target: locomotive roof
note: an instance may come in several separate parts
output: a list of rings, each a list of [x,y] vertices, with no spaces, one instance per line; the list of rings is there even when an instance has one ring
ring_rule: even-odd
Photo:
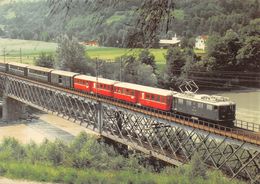
[[[172,91],[158,88],[146,86],[135,84],[123,82],[120,82],[114,85],[116,87],[120,87],[124,88],[131,89],[139,91],[148,93],[155,94],[162,96],[171,96],[174,92]]]
[[[10,62],[7,64],[20,67],[28,67],[28,65],[26,64],[13,62]]]
[[[110,85],[113,85],[117,83],[118,81],[107,79],[98,77],[98,78],[91,76],[83,75],[79,75],[74,78],[76,79],[80,79],[90,81],[95,82],[99,81],[97,82],[99,83]]]
[[[229,99],[230,98],[220,96],[210,95],[203,94],[185,93],[179,93],[172,96],[184,99],[194,101],[208,104],[217,106],[230,105],[234,105],[236,104]]]
[[[54,70],[50,72],[53,74],[55,74],[65,76],[72,77],[79,74],[79,73],[70,72],[68,71],[58,70]]]
[[[55,69],[52,69],[44,67],[30,65],[26,68],[31,69],[45,72],[49,72]]]

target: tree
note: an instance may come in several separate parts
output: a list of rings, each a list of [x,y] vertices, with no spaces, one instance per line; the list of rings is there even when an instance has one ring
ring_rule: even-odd
[[[140,65],[136,66],[137,72],[137,79],[136,83],[139,84],[143,85],[150,86],[154,87],[157,86],[157,78],[153,71],[153,69],[150,65],[142,64],[138,64]]]
[[[237,62],[236,58],[238,51],[241,47],[241,41],[238,34],[232,30],[228,30],[225,35],[224,37],[217,36],[215,35],[209,38],[208,42],[207,43],[207,53],[208,57],[212,57],[215,58],[215,64],[214,69],[217,70],[232,70],[236,69],[236,66]]]
[[[35,59],[34,62],[36,66],[46,67],[49,68],[53,68],[55,63],[54,60],[54,56],[51,54],[41,53],[38,58]]]
[[[185,63],[181,68],[181,72],[180,79],[183,80],[189,80],[190,76],[190,70],[193,70],[193,67],[196,61],[196,56],[193,50],[194,49],[186,48],[185,49]]]
[[[142,63],[148,65],[150,65],[152,68],[154,73],[156,69],[156,67],[155,58],[153,54],[150,53],[148,49],[145,49],[144,51],[143,49],[139,55],[139,56],[138,60]]]
[[[238,68],[241,70],[247,71],[251,71],[260,72],[260,50],[259,52],[260,44],[260,38],[257,36],[249,36],[251,37],[247,37],[241,48],[238,51],[236,56]]]
[[[165,54],[166,62],[166,68],[162,77],[163,83],[164,83],[163,85],[168,88],[171,87],[177,87],[179,82],[179,80],[178,79],[181,73],[181,69],[184,65],[186,60],[185,61],[185,56],[183,51],[182,51],[180,47],[174,46],[176,47],[169,48],[166,55]]]
[[[58,67],[61,69],[74,72],[84,73],[89,73],[93,74],[94,69],[93,68],[91,64],[86,62],[91,60],[90,59],[89,57],[85,57],[85,50],[83,46],[79,44],[77,39],[74,37],[70,38],[66,35],[64,35],[59,38],[58,42],[57,55],[57,59]]]
[[[5,34],[5,33],[2,29],[1,27],[0,30],[0,36],[4,36]]]
[[[174,8],[173,0],[144,0],[136,11],[138,15],[135,22],[132,26],[134,29],[132,33],[131,32],[132,37],[136,37],[133,35],[137,35],[141,37],[142,47],[149,47],[154,44],[157,35],[159,31],[165,29],[167,33],[170,24],[173,18],[172,12]],[[78,1],[71,1],[63,0],[59,1],[53,0],[48,0],[49,4],[51,8],[51,13],[56,14],[64,11],[65,16],[63,17],[67,17],[74,7],[81,3],[82,6],[82,2]],[[108,1],[100,0],[87,0],[84,1],[86,9],[92,9],[92,11],[102,10],[106,7],[115,7],[123,4],[121,0],[112,0]],[[129,47],[137,47],[136,42],[129,42]],[[130,2],[133,0],[128,0],[126,2]],[[132,41],[136,41],[134,38]],[[127,39],[130,41],[132,39]]]
[[[126,82],[134,83],[142,85],[155,86],[157,85],[157,78],[155,74],[153,72],[153,68],[149,65],[147,65],[135,59],[135,57],[131,56],[125,56],[121,58],[122,62],[122,80]]]

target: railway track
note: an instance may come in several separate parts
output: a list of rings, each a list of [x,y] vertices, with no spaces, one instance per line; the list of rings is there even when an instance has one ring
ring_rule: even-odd
[[[0,72],[1,75],[8,76],[14,78],[32,83],[39,86],[48,88],[56,90],[62,91],[79,96],[88,98],[93,100],[102,102],[113,105],[130,110],[148,115],[154,117],[162,119],[171,122],[175,122],[187,126],[195,128],[202,130],[219,135],[231,138],[232,139],[238,140],[253,144],[260,145],[260,132],[254,132],[249,130],[245,130],[240,128],[232,128],[223,126],[216,124],[211,123],[201,120],[195,120],[188,117],[171,112],[167,112],[140,106],[116,100],[111,98],[101,97],[97,95],[93,94],[89,94],[69,89],[51,85],[48,83],[41,82],[29,79],[29,78],[22,77]]]

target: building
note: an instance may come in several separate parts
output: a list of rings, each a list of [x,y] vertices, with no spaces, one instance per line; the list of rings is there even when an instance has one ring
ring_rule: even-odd
[[[205,50],[206,46],[206,42],[208,38],[208,36],[204,35],[200,35],[202,36],[198,36],[196,39],[195,43],[195,47],[196,49]]]
[[[173,36],[171,40],[163,39],[162,38],[159,42],[159,44],[161,48],[166,47],[167,47],[175,45],[180,45],[181,40],[178,38],[177,39],[176,33],[174,37]]]
[[[97,41],[87,41],[85,42],[78,42],[81,44],[87,46],[98,47],[99,45]]]

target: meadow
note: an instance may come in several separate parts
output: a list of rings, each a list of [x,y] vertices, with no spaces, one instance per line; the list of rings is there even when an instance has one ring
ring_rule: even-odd
[[[56,43],[37,41],[22,40],[14,39],[0,39],[0,60],[4,60],[4,54],[6,61],[21,62],[30,64],[34,64],[33,63],[34,58],[38,57],[40,53],[44,52],[47,53],[51,53],[55,54],[55,51],[57,47]],[[133,55],[137,58],[142,49],[128,49],[124,48],[102,47],[86,47],[86,55],[90,56],[90,58],[95,59],[97,58],[109,61],[114,61],[115,59],[125,55]],[[159,69],[164,67],[166,62],[165,57],[166,52],[167,54],[167,49],[150,49],[150,51],[154,56]],[[195,50],[196,54],[203,55],[204,53],[203,51]],[[21,54],[19,53],[21,49]]]

